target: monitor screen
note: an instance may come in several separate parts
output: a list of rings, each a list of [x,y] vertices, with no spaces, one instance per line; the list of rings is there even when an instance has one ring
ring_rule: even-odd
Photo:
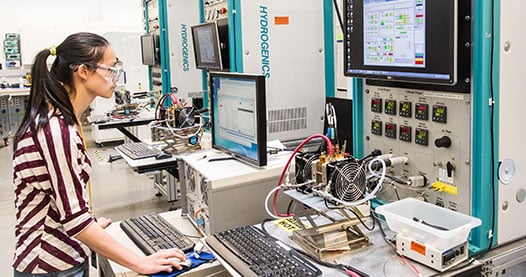
[[[150,34],[146,34],[141,36],[141,44],[142,64],[145,65],[149,65],[153,66],[159,64],[159,59],[157,55],[158,50],[158,41],[156,37],[156,35]]]
[[[267,164],[267,154],[265,84],[265,79],[263,75],[255,75],[240,73],[228,73],[210,72],[210,79],[212,130],[212,146],[233,155],[236,158],[257,166],[263,166]]]
[[[221,57],[220,43],[218,30],[218,26],[216,22],[203,23],[205,24],[196,25],[191,27],[192,31],[194,51],[195,54],[196,66],[199,69],[217,70],[219,71],[223,70],[222,55]]]
[[[453,86],[457,81],[456,71],[457,67],[457,0],[345,0],[345,19],[346,29],[344,49],[344,72],[346,76],[383,80],[432,84]]]

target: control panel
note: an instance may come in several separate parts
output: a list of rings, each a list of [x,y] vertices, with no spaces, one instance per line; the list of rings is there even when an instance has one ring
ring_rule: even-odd
[[[471,95],[454,93],[365,85],[363,106],[364,120],[364,153],[368,154],[375,149],[381,150],[383,154],[391,154],[395,156],[404,156],[409,159],[409,163],[394,166],[389,168],[387,174],[397,179],[407,181],[407,184],[397,184],[388,178],[384,183],[384,188],[377,198],[388,201],[392,201],[406,197],[423,197],[429,202],[468,214],[470,213],[470,186],[471,182],[470,161],[471,143],[470,139],[471,121]],[[421,180],[423,176],[424,182],[410,182],[416,179]]]
[[[207,1],[204,1],[204,20],[205,22],[209,22],[216,21],[220,19],[228,18],[228,1],[226,0],[211,0]]]

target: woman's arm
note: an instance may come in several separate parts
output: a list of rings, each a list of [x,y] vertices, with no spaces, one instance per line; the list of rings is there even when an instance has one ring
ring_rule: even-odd
[[[129,268],[138,273],[145,274],[151,274],[163,271],[171,272],[173,266],[179,270],[183,268],[173,259],[176,258],[182,261],[186,259],[184,252],[178,249],[169,249],[157,252],[149,256],[142,256],[132,251],[118,242],[113,238],[97,223],[92,223],[75,237],[88,246],[94,251],[124,266]]]

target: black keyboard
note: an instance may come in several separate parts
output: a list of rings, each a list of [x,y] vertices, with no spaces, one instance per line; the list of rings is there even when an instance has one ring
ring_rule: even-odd
[[[205,240],[209,246],[243,276],[318,276],[322,274],[320,270],[294,250],[275,238],[252,226],[245,226],[217,233],[211,236],[208,236]]]
[[[162,151],[146,143],[142,142],[133,142],[131,143],[125,143],[118,146],[115,148],[117,149],[124,154],[130,158],[134,160],[139,159],[154,157],[160,154],[161,152]]]
[[[152,254],[162,249],[177,248],[185,252],[191,251],[194,247],[194,243],[177,229],[160,216],[153,214],[151,215],[145,215],[121,221],[120,226],[135,244],[147,255]]]

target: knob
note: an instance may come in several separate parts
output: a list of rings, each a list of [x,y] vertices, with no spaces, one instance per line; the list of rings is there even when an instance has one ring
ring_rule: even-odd
[[[451,140],[448,136],[444,136],[435,140],[435,146],[439,148],[441,147],[448,148],[451,146]]]

